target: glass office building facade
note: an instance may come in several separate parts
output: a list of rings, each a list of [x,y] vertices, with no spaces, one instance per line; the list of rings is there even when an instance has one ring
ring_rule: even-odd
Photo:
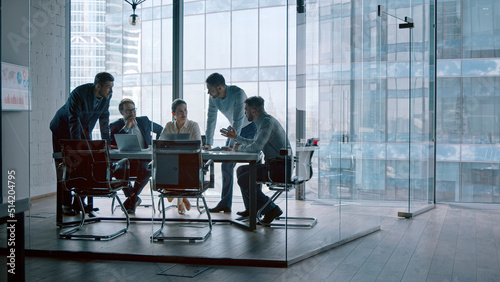
[[[437,163],[436,184],[437,200],[451,202],[500,203],[500,177],[499,172],[500,159],[499,134],[500,94],[498,81],[500,73],[498,70],[499,42],[500,27],[498,17],[500,5],[497,1],[438,1],[437,58],[437,112]]]
[[[78,86],[86,83],[93,82],[95,74],[105,70],[105,63],[106,59],[105,52],[105,38],[106,0],[92,0],[90,1],[80,0],[71,1],[71,69],[70,67],[71,74],[70,87],[73,89]]]

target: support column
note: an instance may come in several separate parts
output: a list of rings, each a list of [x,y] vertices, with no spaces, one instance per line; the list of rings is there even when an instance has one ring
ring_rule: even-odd
[[[296,143],[297,145],[305,143],[306,133],[306,17],[304,1],[297,1],[296,28],[296,139]],[[296,187],[296,200],[305,200],[305,185],[301,184]]]
[[[173,1],[173,24],[173,40],[172,53],[173,57],[172,64],[173,69],[172,72],[172,99],[183,98],[183,11],[184,1]]]

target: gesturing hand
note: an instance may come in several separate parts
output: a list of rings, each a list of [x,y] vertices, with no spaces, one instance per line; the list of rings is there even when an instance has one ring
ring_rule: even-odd
[[[222,136],[223,134],[223,136],[231,139],[235,139],[237,135],[236,134],[235,130],[231,125],[229,130],[224,128],[220,130]]]
[[[125,127],[126,125],[127,130],[128,129],[132,128],[135,124],[135,119],[127,119],[126,122]]]

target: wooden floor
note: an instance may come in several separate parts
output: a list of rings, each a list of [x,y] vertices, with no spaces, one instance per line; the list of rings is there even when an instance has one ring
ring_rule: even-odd
[[[150,235],[161,226],[159,221],[151,221],[152,217],[159,219],[161,214],[150,207],[138,207],[134,218],[149,219],[146,221],[132,222],[127,233],[110,241],[74,240],[59,239],[57,234],[61,231],[55,224],[55,205],[53,197],[34,201],[27,220],[29,227],[26,233],[28,238],[26,242],[27,249],[58,251],[91,252],[153,256],[176,256],[215,259],[286,261],[298,260],[305,255],[328,247],[355,234],[362,234],[365,230],[379,226],[379,207],[367,204],[337,205],[333,202],[299,201],[291,200],[288,205],[289,215],[316,216],[319,223],[312,229],[307,228],[289,229],[258,226],[256,230],[251,232],[227,223],[216,222],[213,227],[212,233],[205,242],[192,243],[185,241],[150,242]],[[206,233],[206,224],[188,223],[169,223],[164,230],[170,235],[194,235]],[[112,233],[125,225],[125,221],[104,221],[97,223],[85,225],[85,232],[96,234]],[[99,215],[106,217],[124,217],[119,207],[111,214],[109,198],[96,198],[93,203],[100,208]],[[176,209],[167,209],[167,217],[175,219],[207,219],[206,214],[199,214],[194,208],[182,216],[178,215]],[[233,204],[233,212],[212,214],[213,219],[237,218],[235,211],[244,210],[241,198],[236,198]],[[209,198],[208,206],[215,206],[218,198]],[[277,202],[285,210],[285,199],[280,198]],[[238,262],[238,265],[255,265],[255,263]],[[151,203],[146,196],[141,196],[144,203]]]
[[[381,230],[351,242],[296,263],[287,268],[245,267],[231,266],[208,266],[204,268],[194,265],[190,265],[144,262],[100,261],[97,254],[95,260],[68,261],[43,258],[27,258],[26,271],[28,281],[240,281],[435,281],[500,281],[500,205],[476,205],[438,204],[435,209],[408,220],[395,217],[399,208],[389,207],[380,207]],[[237,246],[230,243],[226,248],[222,242],[229,242],[230,237],[244,236],[250,241],[247,245],[264,244],[264,240],[259,240],[252,237],[267,237],[271,242],[281,237],[273,236],[278,230],[261,227],[255,232],[247,232],[230,225],[214,226],[214,233],[206,242],[193,244],[139,244],[143,247],[153,245],[149,251],[155,253],[176,250],[182,252],[192,252],[192,249],[199,249],[203,254],[213,253],[230,256],[231,251],[237,253],[241,256],[259,256],[254,247]],[[98,242],[92,246],[87,242],[77,241],[57,240],[58,244],[35,240],[38,244],[54,244],[65,247],[79,248],[100,251],[107,245],[119,246],[124,243],[118,238],[105,244]],[[192,278],[159,275],[159,272],[171,270],[175,274],[202,272]],[[284,255],[276,248],[264,250],[260,253],[270,257]],[[316,228],[301,231],[316,233],[326,232],[320,225]],[[130,232],[124,236],[137,236],[137,233]],[[0,270],[4,271],[6,263],[2,263]],[[294,239],[289,239],[289,244],[293,246]],[[325,205],[318,208],[332,208]],[[274,246],[270,244],[264,247]]]

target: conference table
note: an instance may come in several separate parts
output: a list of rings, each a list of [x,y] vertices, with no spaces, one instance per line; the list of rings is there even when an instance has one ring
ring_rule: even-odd
[[[229,222],[244,229],[252,231],[256,229],[257,221],[256,216],[257,212],[256,201],[256,164],[260,162],[263,156],[263,153],[254,153],[227,151],[216,151],[202,150],[202,157],[204,161],[211,159],[215,162],[226,162],[249,163],[249,183],[250,187],[249,202],[249,215],[248,220],[230,219],[213,219],[214,222]],[[153,153],[151,148],[136,152],[125,152],[110,148],[109,153],[111,160],[119,160],[125,158],[132,160],[145,160],[149,161],[153,159]],[[56,218],[58,226],[64,226],[73,223],[63,223],[62,202],[62,191],[57,191],[58,196],[57,199]],[[63,158],[61,152],[53,154],[54,159],[59,159]],[[151,218],[143,219],[136,217],[132,217],[130,221],[151,220]],[[118,218],[107,218],[99,217],[99,219],[108,219],[113,220]]]

